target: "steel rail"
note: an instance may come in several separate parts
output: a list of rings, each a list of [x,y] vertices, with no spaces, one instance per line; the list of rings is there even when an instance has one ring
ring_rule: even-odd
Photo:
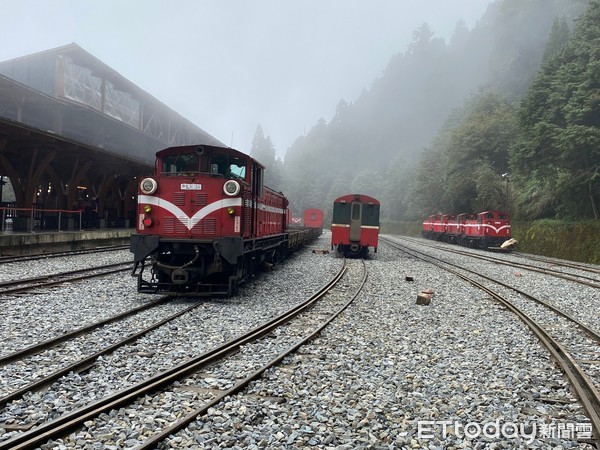
[[[540,256],[518,252],[511,252],[516,256],[522,257],[522,258],[562,267],[565,267],[583,271],[598,274],[600,274],[600,268],[596,268],[592,267],[592,264],[579,263],[571,261],[563,261],[554,260],[549,257]]]
[[[591,380],[564,347],[557,341],[541,326],[533,319],[511,302],[482,284],[453,269],[444,266],[438,261],[425,260],[455,275],[485,292],[516,315],[524,323],[528,326],[542,344],[546,347],[557,362],[567,377],[572,388],[582,404],[590,419],[596,442],[596,447],[600,450],[600,443],[597,439],[600,435],[600,394]],[[400,249],[420,258],[424,258],[404,249]],[[425,255],[430,259],[435,259],[429,255]],[[412,252],[421,253],[419,252],[411,249]],[[399,245],[398,243],[392,242],[390,243]]]
[[[132,343],[150,332],[171,321],[189,312],[202,304],[198,302],[181,311],[175,313],[170,316],[159,321],[142,330],[127,337],[93,354],[83,358],[46,376],[12,392],[4,397],[0,398],[0,406],[5,405],[12,401],[21,397],[28,392],[41,389],[71,372],[76,372],[84,370],[92,365],[97,358],[111,353],[123,346]]]
[[[333,314],[322,324],[306,337],[301,339],[296,343],[281,353],[275,358],[232,387],[198,409],[190,413],[180,420],[166,428],[159,433],[149,438],[136,448],[136,450],[142,450],[153,449],[170,435],[181,430],[190,424],[198,417],[206,413],[211,408],[222,402],[225,398],[240,392],[248,386],[250,382],[257,380],[265,371],[279,364],[283,359],[299,349],[302,346],[315,339],[322,331],[328,325],[350,306],[362,290],[367,279],[367,272],[364,260],[361,260],[364,273],[360,285],[352,297]]]
[[[600,334],[571,315],[565,312],[543,300],[539,299],[534,296],[494,278],[488,276],[447,261],[443,261],[424,253],[414,249],[410,249],[411,252],[415,252],[423,257],[434,259],[436,261],[441,261],[445,264],[459,269],[490,281],[513,291],[533,301],[544,306],[575,324],[592,339],[600,343]],[[387,240],[384,237],[383,240],[392,246],[403,251],[407,251],[406,249],[397,247],[403,245],[396,242]],[[465,253],[466,256],[472,256],[468,253]]]
[[[123,263],[115,263],[106,265],[54,274],[39,277],[29,278],[0,283],[0,288],[5,287],[19,285],[24,285],[28,283],[38,283],[36,284],[30,284],[22,287],[5,289],[0,292],[1,295],[20,293],[29,291],[35,289],[56,286],[64,283],[109,275],[115,273],[131,270],[132,262],[125,262]],[[88,272],[88,275],[82,275],[70,278],[56,279],[62,277],[67,277],[71,275],[81,274]],[[110,269],[111,267],[128,266],[128,268],[111,270],[104,269]],[[99,270],[105,270],[103,272],[95,273],[90,273]]]
[[[597,278],[587,277],[583,275],[571,275],[552,269],[544,269],[528,264],[512,262],[490,256],[479,255],[470,252],[418,242],[421,245],[427,246],[431,248],[440,249],[447,252],[463,255],[467,255],[474,258],[509,266],[553,276],[581,284],[600,289],[600,282]],[[408,239],[411,243],[416,241]]]
[[[50,258],[67,257],[77,255],[82,255],[92,253],[99,253],[117,250],[124,250],[129,248],[129,245],[114,245],[112,246],[105,246],[71,251],[53,252],[32,255],[12,256],[0,256],[0,264],[17,263]]]
[[[96,329],[123,319],[156,306],[167,301],[170,297],[164,297],[116,315],[95,323],[79,328],[75,330],[30,346],[18,351],[0,357],[0,367],[4,366],[17,360],[39,353],[64,342],[88,333]]]
[[[59,417],[18,435],[11,439],[0,443],[0,450],[20,450],[38,447],[45,443],[50,439],[67,434],[68,431],[82,425],[85,421],[93,419],[102,413],[129,403],[149,392],[154,391],[199,370],[209,364],[238,351],[242,345],[264,336],[276,328],[307,309],[327,293],[343,276],[346,270],[345,260],[338,273],[327,283],[308,299],[280,315],[266,322],[258,327],[211,350],[129,387],[107,396],[102,399]]]

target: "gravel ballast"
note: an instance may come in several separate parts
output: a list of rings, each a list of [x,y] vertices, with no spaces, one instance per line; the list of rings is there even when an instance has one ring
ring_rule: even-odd
[[[585,437],[589,422],[560,370],[529,330],[517,318],[478,289],[441,270],[381,243],[379,251],[367,260],[369,277],[364,291],[349,308],[314,340],[239,394],[229,398],[163,443],[162,448],[233,448],[246,449],[258,448],[489,449],[592,449],[591,445],[576,440]],[[308,249],[243,287],[236,298],[207,300],[200,308],[101,360],[85,373],[67,376],[42,393],[34,393],[0,411],[0,443],[17,433],[1,426],[36,423],[49,419],[130,384],[210,348],[262,322],[318,289],[343,262],[336,254],[314,254]],[[74,434],[72,439],[52,443],[47,448],[133,448],[143,441],[138,430],[155,428],[203,402],[207,395],[190,392],[186,401],[170,400],[170,394],[145,399],[144,403],[161,402],[162,410],[143,417],[137,407],[125,408],[106,418],[103,443],[98,442],[97,424]],[[511,283],[579,313],[596,330],[599,304],[597,289],[578,287],[579,296],[565,295],[571,289],[568,281],[551,280],[538,273],[515,277],[515,270],[456,255],[443,256]],[[58,331],[76,319],[60,316],[58,295],[64,295],[63,302],[77,295],[83,318],[98,303],[73,285],[67,290],[55,290],[48,303],[36,302],[26,318],[11,327],[18,338],[26,322],[39,320],[45,333],[57,333],[44,317],[43,305],[49,305]],[[134,284],[127,274],[111,278],[111,303],[136,304],[145,300],[134,293]],[[200,376],[206,389],[225,390],[236,369],[225,365]],[[416,305],[417,294],[426,288],[435,291],[430,305]],[[329,248],[328,232],[313,247]],[[85,282],[88,289],[100,290],[103,281]],[[110,436],[111,419],[119,426],[117,435]],[[264,359],[256,349],[247,353]],[[4,341],[11,341],[10,332],[4,332]],[[164,413],[170,401],[172,412]],[[44,333],[35,333],[35,341]]]

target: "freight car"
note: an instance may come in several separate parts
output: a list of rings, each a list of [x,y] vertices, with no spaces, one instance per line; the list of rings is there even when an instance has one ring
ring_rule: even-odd
[[[380,202],[372,197],[360,194],[350,194],[338,198],[334,201],[331,231],[332,231],[331,244],[332,251],[336,246],[338,251],[342,253],[347,257],[363,257],[367,255],[370,247],[377,253],[380,224],[379,220],[380,210]]]
[[[510,232],[511,228],[508,214],[501,211],[485,211],[476,215],[469,213],[455,214],[438,214],[429,216],[423,223],[422,234],[425,238],[454,243],[470,247],[489,248],[498,247],[511,238]]]
[[[202,296],[213,295],[230,295],[236,292],[240,283],[253,275],[261,266],[268,267],[284,258],[291,249],[302,245],[312,237],[309,232],[300,232],[291,239],[287,226],[288,219],[287,210],[288,202],[284,195],[264,186],[264,166],[250,156],[231,148],[201,145],[169,147],[156,153],[156,163],[153,176],[144,178],[139,182],[136,232],[132,236],[130,249],[134,256],[135,263],[132,275],[137,276],[139,292]]]

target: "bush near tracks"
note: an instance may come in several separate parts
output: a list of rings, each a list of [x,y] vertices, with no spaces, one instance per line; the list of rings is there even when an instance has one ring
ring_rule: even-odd
[[[380,228],[381,233],[386,234],[391,234],[409,236],[421,236],[422,226],[422,222],[388,222],[380,221]]]
[[[534,222],[512,222],[511,227],[512,237],[519,241],[516,250],[522,252],[588,263],[600,264],[600,221],[574,222],[568,222],[549,220],[543,220]],[[381,222],[381,232],[385,234],[393,234],[409,236],[421,236],[422,222]]]
[[[589,263],[600,264],[600,221],[570,222],[545,220],[527,223],[511,223],[512,236],[519,242],[517,246],[518,251]]]

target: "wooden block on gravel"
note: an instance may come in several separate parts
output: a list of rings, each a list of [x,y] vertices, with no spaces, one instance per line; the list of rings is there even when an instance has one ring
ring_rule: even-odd
[[[422,292],[417,295],[417,299],[416,304],[419,305],[430,305],[433,295],[428,293],[427,293]]]

